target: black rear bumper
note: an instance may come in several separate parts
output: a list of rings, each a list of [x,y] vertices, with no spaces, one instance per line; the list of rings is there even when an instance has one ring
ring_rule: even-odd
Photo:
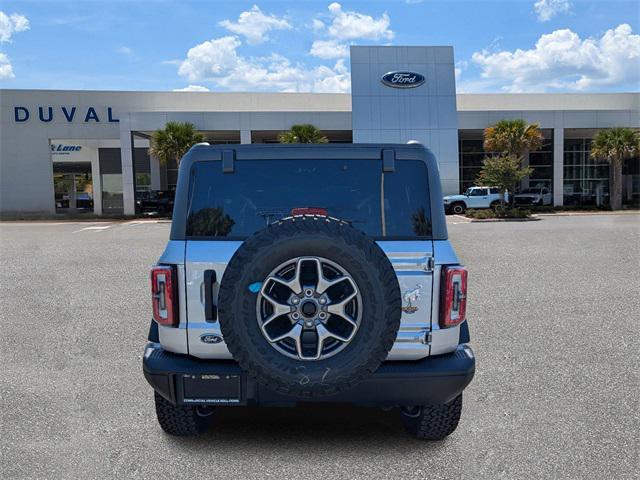
[[[409,362],[384,362],[374,374],[350,390],[335,395],[310,399],[287,396],[272,391],[259,384],[245,373],[235,361],[205,360],[167,352],[157,343],[150,343],[146,345],[143,363],[143,370],[146,379],[157,392],[174,404],[275,405],[294,405],[301,402],[320,402],[345,403],[380,406],[415,405],[446,403],[455,398],[472,380],[475,370],[475,357],[469,345],[461,345],[452,353]]]

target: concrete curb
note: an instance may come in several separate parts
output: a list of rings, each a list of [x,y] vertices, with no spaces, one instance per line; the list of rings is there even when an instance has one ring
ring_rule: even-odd
[[[469,218],[469,223],[485,223],[506,222],[519,222],[538,221],[542,219],[534,217],[529,217],[527,218],[497,218],[481,219],[477,219]]]
[[[575,216],[598,215],[640,215],[640,210],[630,210],[628,211],[605,211],[583,212],[572,212],[568,211],[564,212],[562,211],[551,213],[536,213],[532,215],[539,216],[551,216],[549,217],[558,216]]]

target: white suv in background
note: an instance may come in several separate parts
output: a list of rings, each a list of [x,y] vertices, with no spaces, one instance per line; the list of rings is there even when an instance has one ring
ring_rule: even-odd
[[[470,187],[462,195],[451,195],[443,197],[445,213],[462,214],[468,209],[483,209],[494,208],[499,205],[502,197],[499,189],[495,187]],[[508,201],[508,194],[505,200]]]
[[[536,187],[524,189],[520,192],[514,195],[514,201],[516,205],[535,205],[539,206],[548,205],[552,205],[552,195],[549,189],[545,187]]]

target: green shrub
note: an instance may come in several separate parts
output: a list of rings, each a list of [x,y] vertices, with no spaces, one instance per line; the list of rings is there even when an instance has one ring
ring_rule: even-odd
[[[499,208],[494,209],[473,209],[467,210],[466,215],[467,217],[475,219],[494,219],[517,218],[527,218],[531,216],[531,211],[526,209],[518,208]]]
[[[497,218],[494,210],[490,209],[470,209],[466,211],[465,215],[470,218],[478,219],[482,219]]]

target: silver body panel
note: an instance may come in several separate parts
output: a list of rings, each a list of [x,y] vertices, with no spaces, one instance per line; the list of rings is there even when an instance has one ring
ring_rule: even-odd
[[[387,357],[388,361],[417,360],[428,356],[451,352],[457,348],[460,327],[440,329],[438,324],[439,310],[439,284],[441,264],[458,264],[458,259],[448,241],[432,241],[409,240],[405,241],[381,241],[377,242],[390,260],[397,275],[401,291],[403,312],[397,338]],[[186,241],[170,241],[159,262],[178,265],[180,320],[178,328],[159,327],[160,344],[169,351],[186,354],[205,359],[233,359],[224,341],[217,343],[206,343],[201,340],[202,335],[214,335],[223,338],[219,322],[209,322],[205,321],[204,296],[204,271],[215,270],[218,281],[222,279],[228,262],[242,243],[241,241],[227,241],[190,240]],[[214,302],[217,302],[217,291],[214,291]]]
[[[378,244],[389,258],[398,278],[402,300],[403,309],[399,331],[393,346],[386,360],[415,360],[423,358],[430,354],[430,348],[427,341],[431,325],[432,313],[431,306],[433,290],[433,241],[379,241]]]
[[[222,336],[219,322],[209,322],[205,321],[204,298],[204,270],[215,270],[218,281],[222,279],[227,265],[233,255],[243,242],[239,241],[192,241],[186,241],[186,259],[185,263],[186,271],[186,283],[187,297],[189,354],[200,358],[219,359],[233,359],[224,341],[214,344],[201,341],[202,335],[210,334]],[[214,291],[213,301],[217,304],[217,291]]]

